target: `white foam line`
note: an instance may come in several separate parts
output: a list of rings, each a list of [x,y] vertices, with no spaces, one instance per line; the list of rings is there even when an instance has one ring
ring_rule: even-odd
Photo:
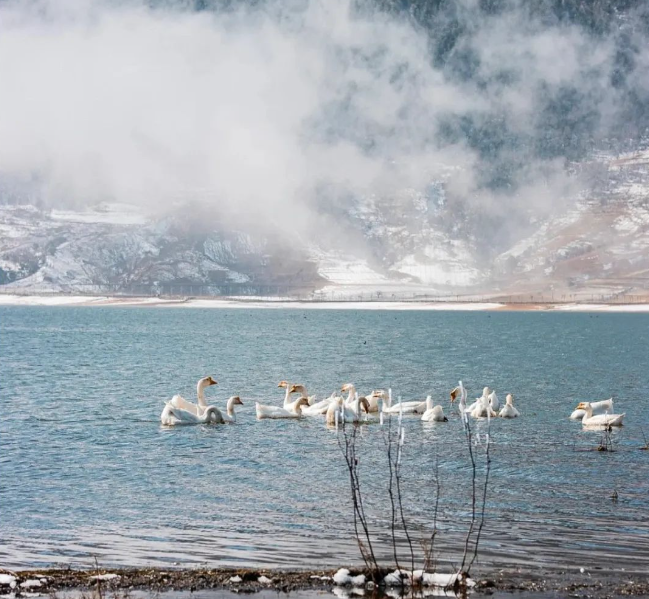
[[[508,309],[521,310],[521,306],[495,302],[410,302],[402,301],[342,302],[330,301],[326,302],[308,301],[272,300],[192,299],[185,300],[179,299],[149,297],[135,298],[118,297],[55,295],[8,295],[0,294],[0,305],[53,306],[128,306],[180,308],[241,309],[288,309],[333,310],[458,311],[484,311]],[[601,312],[649,312],[649,303],[644,304],[563,304],[539,306],[535,305],[522,309],[527,310]]]

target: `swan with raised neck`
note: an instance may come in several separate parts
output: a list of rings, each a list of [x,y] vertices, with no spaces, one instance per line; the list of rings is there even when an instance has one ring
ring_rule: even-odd
[[[207,376],[198,380],[196,388],[197,392],[197,403],[195,404],[187,400],[178,394],[173,396],[169,403],[172,406],[192,413],[199,416],[208,406],[205,400],[204,393],[206,388],[212,385],[216,385],[217,381],[211,376]]]

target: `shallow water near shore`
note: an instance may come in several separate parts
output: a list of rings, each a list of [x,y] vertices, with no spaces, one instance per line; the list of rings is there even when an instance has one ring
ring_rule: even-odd
[[[360,562],[353,534],[348,478],[336,435],[317,418],[297,422],[255,421],[254,400],[281,405],[280,379],[306,383],[310,393],[326,396],[345,382],[354,381],[361,392],[389,386],[406,400],[431,393],[449,415],[449,423],[432,424],[406,417],[403,476],[405,514],[416,539],[430,534],[437,460],[441,489],[437,546],[441,565],[459,564],[471,509],[470,474],[466,444],[458,416],[449,411],[448,392],[461,378],[474,398],[489,384],[502,398],[513,391],[522,418],[491,422],[491,475],[479,563],[486,567],[581,567],[646,572],[649,565],[649,451],[638,450],[649,431],[649,314],[615,314],[303,311],[297,310],[159,310],[142,308],[24,307],[0,307],[0,448],[1,562],[5,567],[22,568],[58,564],[91,566],[95,555],[102,565],[258,566],[292,568],[323,567]],[[384,429],[372,423],[359,429],[358,449],[365,499],[378,553],[386,559],[391,553]],[[239,394],[244,402],[236,425],[165,428],[158,423],[164,400],[179,392],[192,399],[197,378],[212,373],[220,384],[207,390],[210,402],[222,406],[229,395]],[[596,452],[602,435],[567,419],[577,401],[605,399],[613,394],[617,412],[626,411],[626,427],[612,433],[615,452]],[[486,422],[473,426],[484,440]]]

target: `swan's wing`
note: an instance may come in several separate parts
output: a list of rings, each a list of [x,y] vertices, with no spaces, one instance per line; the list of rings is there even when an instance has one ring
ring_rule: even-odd
[[[201,422],[201,419],[197,415],[190,411],[177,407],[173,407],[173,415],[177,420],[176,424],[195,424]]]
[[[281,407],[260,404],[256,402],[256,413],[258,418],[283,418],[298,417],[297,413],[290,411]]]
[[[180,395],[175,395],[169,403],[176,408],[178,408],[194,414],[194,415],[198,415],[198,406],[188,401]]]
[[[174,413],[174,408],[170,402],[166,402],[161,415],[161,422],[163,425],[172,426],[176,424],[177,420]]]
[[[166,425],[195,424],[201,421],[196,415],[191,412],[175,406],[169,401],[165,406],[161,415],[161,422]]]
[[[613,408],[613,402],[612,398],[608,398],[610,399],[590,403],[592,409],[594,414],[601,414],[607,412],[612,412]]]

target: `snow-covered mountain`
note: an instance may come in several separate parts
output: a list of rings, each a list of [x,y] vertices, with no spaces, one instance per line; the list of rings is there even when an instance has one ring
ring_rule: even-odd
[[[405,188],[392,198],[362,197],[352,199],[335,214],[347,237],[357,238],[353,245],[314,242],[314,236],[292,239],[255,235],[241,227],[240,231],[200,215],[193,207],[180,206],[156,219],[132,206],[105,203],[83,211],[43,210],[24,204],[0,204],[0,282],[5,290],[108,293],[112,292],[201,294],[302,294],[307,293],[424,291],[438,294],[543,295],[559,297],[574,294],[647,294],[649,283],[649,150],[617,156],[601,155],[574,167],[596,173],[595,183],[572,200],[565,211],[543,220],[533,220],[525,231],[507,247],[490,246],[472,223],[481,221],[475,214],[462,215],[446,196],[444,181],[432,183],[425,193]]]

